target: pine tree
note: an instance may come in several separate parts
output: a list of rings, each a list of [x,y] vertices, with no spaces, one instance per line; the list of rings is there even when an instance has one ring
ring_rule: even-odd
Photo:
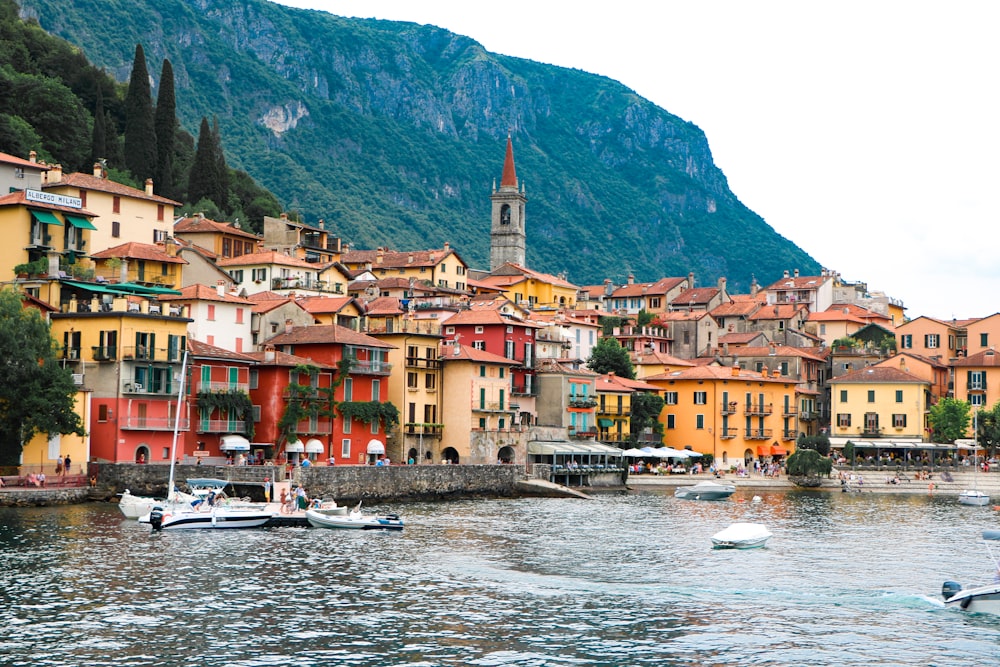
[[[93,128],[91,144],[91,162],[95,163],[108,157],[107,148],[107,135],[106,116],[103,103],[103,94],[100,85],[97,85]]]
[[[162,67],[155,114],[155,127],[157,154],[158,154],[156,175],[154,179],[155,192],[165,196],[172,196],[174,187],[173,180],[173,156],[175,145],[175,136],[177,125],[175,107],[175,99],[174,76],[170,60],[164,59]]]
[[[189,175],[188,190],[188,198],[190,202],[197,203],[205,198],[215,201],[215,195],[218,190],[217,177],[217,165],[213,135],[207,119],[202,117],[195,156]]]
[[[131,76],[125,103],[126,116],[124,149],[125,165],[135,178],[141,182],[156,176],[157,162],[156,134],[148,71],[142,45],[137,43]]]

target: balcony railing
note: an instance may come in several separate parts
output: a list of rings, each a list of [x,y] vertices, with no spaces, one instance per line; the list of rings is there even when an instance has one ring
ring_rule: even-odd
[[[789,417],[796,416],[798,413],[798,409],[793,406],[786,406],[782,408],[782,416]]]
[[[600,417],[604,416],[613,417],[628,416],[630,413],[630,408],[624,406],[620,407],[616,406],[612,407],[604,406],[606,407],[599,407],[596,414]]]
[[[722,402],[721,413],[723,415],[731,415],[736,414],[738,405],[737,401],[732,401],[728,402]]]
[[[196,391],[203,392],[240,392],[249,393],[249,383],[245,383],[235,382],[231,383],[227,381],[199,381]]]
[[[743,437],[748,440],[766,440],[771,438],[772,436],[773,429],[747,429]]]
[[[63,349],[63,353],[62,357],[63,359],[75,361],[80,359],[81,351],[81,347],[68,347]]]
[[[512,385],[511,392],[513,395],[536,396],[538,395],[538,391],[537,386],[516,385]]]
[[[430,359],[415,357],[407,357],[405,363],[408,368],[416,368],[433,369],[435,370],[440,368],[440,359]]]
[[[738,429],[733,427],[720,429],[720,439],[732,439],[737,437],[738,433]]]
[[[579,430],[569,429],[568,432],[570,437],[578,439],[596,439],[597,435],[597,432],[593,430]]]
[[[791,429],[789,430],[782,430],[782,439],[788,441],[796,439],[798,434],[796,430]]]
[[[630,437],[630,434],[626,433],[606,432],[602,431],[599,436],[599,441],[604,442],[615,443],[628,441]]]
[[[429,437],[439,438],[443,433],[444,424],[428,423],[407,423],[403,425],[403,431],[405,435]]]
[[[744,414],[756,416],[766,416],[772,414],[773,410],[773,405],[771,404],[763,405],[765,404],[745,404]]]
[[[813,421],[819,418],[819,413],[816,411],[804,411],[799,414],[798,418],[802,421]]]
[[[296,432],[302,437],[306,437],[312,435],[329,434],[333,432],[331,421],[323,421],[311,422],[306,420],[299,423],[296,428]]]
[[[244,433],[246,425],[245,421],[216,420],[203,420],[199,419],[196,424],[198,433]]]
[[[116,359],[117,353],[117,346],[92,346],[93,361],[111,361]]]
[[[362,374],[387,375],[391,374],[392,364],[383,361],[361,360],[352,359],[352,363],[350,371],[351,374]]]
[[[513,411],[508,408],[505,408],[503,403],[499,402],[483,402],[473,406],[473,411],[484,412],[503,412],[505,413]]]
[[[132,415],[128,415],[122,419],[120,424],[121,428],[129,430],[170,431],[174,429],[175,422],[174,418],[168,417],[141,417]],[[186,418],[181,418],[178,423],[178,429],[181,431],[188,431],[190,427],[190,421]]]
[[[592,408],[597,406],[598,402],[596,398],[587,396],[571,395],[568,398],[568,406],[574,408]]]
[[[127,395],[138,394],[156,396],[175,396],[177,393],[177,388],[172,386],[168,388],[148,386],[134,381],[125,381],[122,385],[122,393]]]
[[[972,381],[967,383],[967,387],[968,391],[986,391],[986,381]]]
[[[171,363],[181,363],[183,354],[183,350],[179,346],[176,348],[170,348],[152,347],[140,345],[138,346],[127,346],[122,349],[123,360],[148,361],[153,361]]]

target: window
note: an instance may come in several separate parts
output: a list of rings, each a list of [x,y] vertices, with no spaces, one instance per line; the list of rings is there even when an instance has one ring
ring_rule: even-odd
[[[893,414],[892,418],[893,422],[893,427],[898,428],[904,428],[906,425],[906,414]]]
[[[122,224],[118,221],[112,221],[111,233],[112,237],[117,238],[121,236],[120,228]]]
[[[250,369],[249,374],[249,389],[257,389],[259,385],[259,370],[255,369]]]
[[[837,427],[851,427],[851,413],[838,413],[837,418]]]
[[[705,419],[704,414],[696,414],[696,429],[704,429]]]
[[[780,363],[780,371],[783,376],[787,376],[788,374],[789,369],[789,365],[787,361],[784,361]]]
[[[244,270],[232,270],[228,272],[236,283],[242,283],[244,278]]]
[[[668,414],[666,417],[666,429],[675,429],[675,414]]]
[[[484,365],[480,365],[479,368],[479,373],[480,377],[486,377],[486,366]]]
[[[344,401],[353,401],[353,380],[354,379],[350,378],[345,379],[343,384],[344,390]]]
[[[445,328],[445,333],[448,334],[454,334],[455,332],[455,328],[454,326],[450,326]]]
[[[261,405],[252,405],[252,420],[255,422],[261,422]]]
[[[901,390],[896,390],[895,393],[895,402],[900,403],[904,402],[903,401],[903,391]]]
[[[112,205],[113,213],[121,213],[121,196],[113,196],[113,200]]]
[[[664,393],[664,401],[665,405],[677,405],[678,392],[674,391],[668,391]]]
[[[343,424],[343,434],[350,434],[352,431],[352,427],[353,419],[345,418]]]
[[[381,383],[380,380],[372,380],[372,387],[371,401],[380,401],[380,387]]]
[[[912,334],[905,334],[901,336],[901,348],[906,349],[912,349]]]
[[[429,373],[425,377],[425,389],[430,390],[436,390],[436,375]]]
[[[694,394],[694,405],[705,405],[707,401],[707,392],[703,391],[695,391]]]
[[[163,221],[165,218],[165,206],[162,204],[157,204],[157,221]]]
[[[153,243],[155,244],[165,242],[168,233],[164,230],[153,229]]]
[[[410,389],[418,389],[418,382],[417,373],[413,372],[407,372],[407,387]]]
[[[485,350],[485,341],[481,340],[476,340],[478,341],[473,341],[473,348],[479,350]]]
[[[244,308],[236,308],[236,319],[235,324],[244,324]]]
[[[981,393],[975,393],[968,396],[970,406],[978,407],[985,405],[985,394]]]
[[[350,459],[351,439],[342,439],[342,443],[341,456],[342,459]]]
[[[840,402],[844,403],[848,401],[848,391],[846,390],[841,390],[840,393]]]
[[[924,346],[929,349],[939,348],[939,334],[926,334]]]
[[[211,321],[215,321],[215,305],[209,304],[207,307],[207,320]]]
[[[504,356],[509,359],[514,359],[515,347],[515,343],[511,340],[507,340],[505,343],[505,352]]]
[[[970,391],[982,391],[986,389],[986,382],[985,371],[969,371],[967,374],[968,384],[967,389]]]
[[[868,390],[867,393],[867,402],[872,403],[876,402],[875,401],[875,390]]]
[[[252,278],[255,282],[264,282],[267,278],[267,268],[257,268],[251,270]]]
[[[485,331],[484,330],[483,326],[476,326],[474,332],[477,334],[481,334]]]
[[[988,342],[988,333],[984,332],[985,333],[980,333],[980,346],[983,347],[988,347],[989,343]]]
[[[109,417],[109,412],[108,405],[104,404],[98,406],[98,422],[104,422],[108,421]]]

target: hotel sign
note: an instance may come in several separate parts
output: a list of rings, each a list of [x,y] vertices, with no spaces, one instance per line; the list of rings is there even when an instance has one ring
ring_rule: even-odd
[[[74,197],[28,189],[25,192],[25,198],[30,201],[55,205],[73,208],[82,209],[82,198]]]

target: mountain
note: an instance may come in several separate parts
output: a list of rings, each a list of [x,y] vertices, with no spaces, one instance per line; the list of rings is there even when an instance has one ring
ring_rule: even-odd
[[[714,162],[704,133],[608,78],[488,52],[473,40],[438,28],[399,22],[353,19],[252,0],[21,0],[21,16],[37,19],[44,29],[80,47],[88,58],[120,81],[127,81],[136,43],[142,43],[153,76],[165,57],[173,63],[179,120],[193,134],[202,116],[217,116],[229,165],[249,173],[307,221],[323,225],[355,247],[425,248],[449,241],[472,267],[488,268],[490,193],[500,174],[507,134],[513,137],[517,170],[527,192],[528,264],[549,273],[564,272],[577,285],[623,279],[631,272],[638,281],[694,273],[702,286],[726,275],[731,289],[745,289],[754,275],[765,285],[793,267],[807,274],[819,271],[819,264],[737,200]]]

